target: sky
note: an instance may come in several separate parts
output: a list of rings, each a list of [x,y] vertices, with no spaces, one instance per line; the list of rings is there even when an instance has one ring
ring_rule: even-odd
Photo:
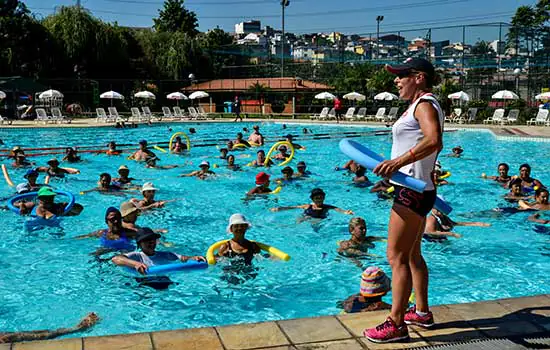
[[[380,25],[380,33],[398,33],[409,39],[426,36],[428,27],[436,28],[431,33],[433,41],[449,39],[453,42],[462,41],[463,29],[459,28],[436,29],[442,27],[484,23],[509,22],[517,7],[523,5],[534,5],[537,0],[346,0],[290,0],[290,6],[285,9],[285,31],[297,33],[326,32],[339,31],[347,34],[376,35],[376,16],[381,15],[385,16]],[[280,0],[185,0],[185,6],[197,14],[201,32],[218,27],[232,33],[235,23],[255,19],[261,20],[262,26],[269,25],[277,29],[281,29],[281,11]],[[81,0],[81,5],[106,22],[116,22],[122,26],[150,27],[163,4],[163,0]],[[76,4],[76,0],[23,0],[38,18],[54,13],[56,6]],[[472,26],[465,29],[466,43],[472,43],[478,40],[494,40],[499,38],[499,25],[493,26]],[[505,29],[501,32],[505,35]]]

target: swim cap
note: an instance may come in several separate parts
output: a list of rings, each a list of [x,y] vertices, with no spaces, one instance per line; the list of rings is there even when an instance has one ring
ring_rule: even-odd
[[[256,175],[256,183],[257,185],[261,185],[266,183],[269,181],[270,177],[270,175],[264,172],[261,172]]]
[[[121,219],[122,216],[120,212],[117,208],[113,207],[109,207],[106,209],[105,216],[105,220],[107,223],[107,218],[110,213],[116,213],[118,217],[120,217]]]
[[[310,198],[312,198],[318,195],[322,195],[324,198],[326,195],[326,193],[320,188],[315,188],[311,191]]]
[[[24,178],[27,178],[31,176],[34,176],[38,177],[39,175],[39,173],[34,169],[30,169],[25,173]]]

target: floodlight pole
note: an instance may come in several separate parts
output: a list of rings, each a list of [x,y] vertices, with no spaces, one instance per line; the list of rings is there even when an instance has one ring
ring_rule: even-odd
[[[379,38],[380,26],[380,22],[383,21],[384,17],[385,16],[378,16],[376,17],[377,25],[377,34],[376,51],[376,58],[379,59]]]
[[[281,48],[281,77],[284,77],[284,51],[285,31],[285,7],[289,6],[290,0],[281,0],[282,14],[282,27]]]

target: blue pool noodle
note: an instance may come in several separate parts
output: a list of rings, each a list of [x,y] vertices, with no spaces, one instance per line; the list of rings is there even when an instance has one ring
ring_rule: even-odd
[[[355,161],[369,169],[373,170],[380,162],[384,161],[384,158],[357,142],[347,139],[342,139],[339,144],[339,147],[341,151]],[[398,171],[392,175],[391,179],[396,182],[408,188],[410,188],[418,192],[424,192],[426,186],[425,182],[407,175]]]
[[[176,272],[186,270],[195,270],[208,268],[208,264],[205,262],[190,260],[186,262],[179,262],[161,265],[156,266],[152,266],[147,269],[146,276],[163,275],[172,272]],[[136,271],[136,270],[129,268],[126,269],[136,275],[143,276]]]
[[[451,213],[453,209],[450,205],[443,200],[440,196],[436,196],[435,205],[434,203],[434,208],[443,213],[447,215]]]

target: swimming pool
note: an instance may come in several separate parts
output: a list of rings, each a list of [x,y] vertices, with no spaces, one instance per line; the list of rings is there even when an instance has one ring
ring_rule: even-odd
[[[216,179],[176,178],[179,174],[196,170],[200,161],[207,159],[213,164],[221,164],[216,147],[193,148],[189,156],[158,154],[162,164],[179,164],[183,167],[164,171],[148,169],[123,157],[83,154],[84,163],[67,165],[83,171],[56,186],[74,193],[94,187],[100,173],[109,172],[114,176],[120,164],[127,164],[139,183],[152,180],[159,189],[157,199],[182,198],[161,210],[139,217],[138,225],[169,229],[167,240],[176,244],[170,250],[188,255],[205,253],[210,244],[228,237],[225,230],[229,216],[236,212],[244,213],[254,226],[246,236],[278,247],[293,256],[290,263],[257,258],[258,276],[237,284],[228,282],[222,265],[191,273],[171,276],[178,284],[164,291],[136,287],[137,283],[110,263],[101,263],[89,255],[99,245],[97,240],[76,240],[72,237],[103,228],[105,209],[130,198],[92,193],[76,197],[86,208],[80,216],[64,218],[63,230],[43,230],[30,233],[23,230],[24,219],[8,211],[1,212],[0,223],[4,228],[0,245],[0,265],[3,269],[0,281],[0,331],[44,329],[71,325],[88,312],[95,310],[103,320],[85,335],[100,335],[208,326],[333,314],[339,313],[336,302],[358,292],[361,269],[351,261],[336,255],[336,241],[348,238],[347,226],[350,216],[334,213],[320,225],[315,226],[308,222],[296,223],[301,211],[269,212],[270,207],[309,203],[309,190],[321,186],[327,194],[326,203],[353,210],[367,220],[369,235],[386,236],[390,202],[380,200],[367,189],[352,187],[350,176],[332,169],[347,160],[337,147],[339,139],[295,141],[307,147],[307,151],[299,151],[292,165],[303,159],[313,173],[312,179],[285,187],[278,196],[245,202],[244,193],[254,186],[255,169],[247,168],[242,172],[214,169],[219,175]],[[542,171],[550,168],[549,145],[545,143],[497,141],[491,133],[461,131],[445,134],[445,155],[458,143],[465,148],[464,159],[440,157],[443,167],[452,171],[451,184],[439,190],[454,207],[453,218],[459,221],[484,221],[492,223],[491,228],[461,227],[454,229],[464,237],[441,243],[422,243],[430,271],[430,304],[456,303],[550,293],[550,235],[537,232],[525,213],[501,217],[480,213],[485,210],[508,204],[499,197],[505,192],[496,185],[478,178],[482,172],[493,174],[499,161],[508,161],[514,175],[522,162],[529,162],[533,168],[533,176],[548,184],[550,177]],[[198,131],[191,139],[232,137],[245,126],[251,129],[251,124],[219,124],[189,125],[158,125],[128,130],[97,128],[0,130],[0,138],[9,146],[99,145],[115,139],[119,143],[168,139],[173,132],[195,127]],[[355,138],[384,155],[390,155],[389,135]],[[300,134],[304,125],[289,124],[285,131],[280,124],[264,123],[261,130],[266,135]],[[385,243],[377,243],[365,265],[378,265],[391,275],[385,256]],[[308,126],[315,133],[362,130],[356,126]],[[9,170],[14,182],[22,182],[23,170]],[[9,197],[13,191],[5,185],[0,188],[0,197]],[[252,158],[241,158],[245,153],[239,153],[237,164],[248,163]],[[269,170],[275,178],[281,176],[279,166]],[[49,157],[32,158],[43,166]]]

